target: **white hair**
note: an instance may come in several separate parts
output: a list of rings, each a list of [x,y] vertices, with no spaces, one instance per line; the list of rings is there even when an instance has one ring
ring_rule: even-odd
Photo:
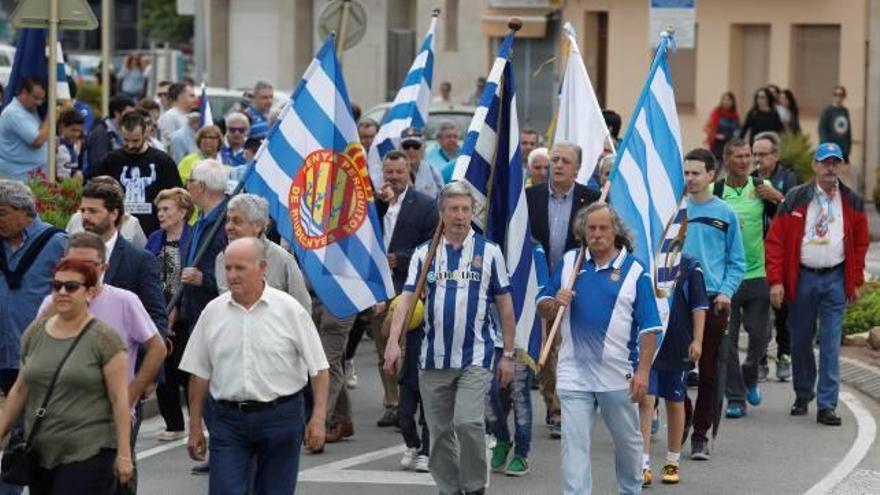
[[[228,129],[232,122],[236,120],[244,122],[250,128],[250,121],[247,116],[243,113],[239,112],[232,112],[225,117],[225,122]]]
[[[261,225],[264,230],[269,225],[268,204],[267,200],[254,194],[243,193],[232,197],[229,202],[227,209],[241,212],[245,217],[248,222],[257,225]]]
[[[206,159],[195,164],[192,170],[190,177],[192,180],[204,183],[208,190],[216,192],[225,192],[227,187],[227,172],[225,167],[218,161],[211,159]]]
[[[445,200],[451,197],[458,197],[467,196],[471,201],[472,207],[475,206],[476,200],[470,187],[466,183],[459,181],[454,181],[444,186],[439,195],[438,198],[439,209],[442,211]]]
[[[546,158],[549,162],[550,158],[549,151],[546,147],[539,147],[534,149],[529,153],[527,163],[530,168],[537,157],[538,158],[541,157]]]

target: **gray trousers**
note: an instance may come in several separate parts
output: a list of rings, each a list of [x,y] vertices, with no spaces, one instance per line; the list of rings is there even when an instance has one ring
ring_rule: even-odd
[[[345,354],[349,333],[355,321],[355,316],[342,319],[335,318],[318,299],[314,299],[312,313],[313,319],[316,325],[329,366],[329,387],[327,403],[327,427],[331,426],[343,417],[350,417],[351,413],[345,382],[344,364]]]
[[[769,312],[770,314],[769,287],[765,277],[743,281],[732,299],[731,312],[728,329],[729,341],[727,359],[727,371],[726,394],[729,405],[739,405],[745,407],[746,389],[757,385],[758,365],[765,354],[770,338]],[[743,326],[749,337],[745,360],[740,365],[738,346],[740,327]]]
[[[485,437],[485,397],[490,387],[493,375],[490,370],[477,366],[472,366],[462,369],[421,370],[419,374],[420,390],[431,439],[429,467],[434,480],[443,494],[449,494],[482,489],[487,483],[487,467]]]

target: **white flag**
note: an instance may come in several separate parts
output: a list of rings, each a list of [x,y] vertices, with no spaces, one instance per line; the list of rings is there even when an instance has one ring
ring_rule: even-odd
[[[605,141],[610,135],[606,125],[591,82],[578,47],[574,29],[569,22],[563,28],[568,39],[568,58],[559,95],[560,99],[554,138],[554,142],[566,141],[579,145],[582,149],[582,162],[576,181],[586,185],[593,173],[604,148]]]

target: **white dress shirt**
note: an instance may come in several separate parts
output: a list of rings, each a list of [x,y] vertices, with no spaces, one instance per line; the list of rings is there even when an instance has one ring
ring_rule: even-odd
[[[401,208],[401,206],[408,191],[409,187],[407,187],[398,197],[396,201],[390,202],[383,219],[384,235],[384,245],[387,253],[394,232]]]
[[[818,200],[814,197],[807,209],[805,221],[805,230],[801,247],[801,264],[811,268],[817,269],[834,267],[844,262],[845,255],[844,246],[844,225],[843,210],[839,186],[834,192],[832,197],[828,230],[825,234],[816,232],[815,225],[820,212],[820,206]],[[820,194],[817,190],[813,196]]]
[[[306,385],[308,376],[316,376],[318,372],[329,368],[317,330],[309,314],[292,296],[266,285],[259,300],[248,309],[235,302],[229,292],[220,295],[206,306],[193,330],[179,366],[181,370],[210,381],[210,393],[214,400],[267,402],[296,393]]]

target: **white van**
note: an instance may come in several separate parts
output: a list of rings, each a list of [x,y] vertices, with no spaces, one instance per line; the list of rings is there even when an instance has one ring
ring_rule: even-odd
[[[8,84],[15,54],[15,47],[10,45],[0,44],[0,85],[1,83],[5,89]]]

